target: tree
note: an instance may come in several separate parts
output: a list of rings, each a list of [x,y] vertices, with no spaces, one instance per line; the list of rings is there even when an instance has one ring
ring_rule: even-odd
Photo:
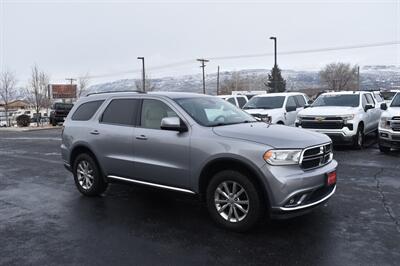
[[[77,98],[79,98],[85,94],[89,85],[89,81],[90,82],[88,73],[85,74],[85,75],[78,78]]]
[[[158,89],[156,85],[153,83],[151,78],[147,75],[145,77],[145,89],[147,92],[150,91],[154,91]],[[143,91],[143,82],[140,78],[140,80],[135,80],[135,85],[137,90],[142,91]]]
[[[15,88],[16,81],[15,74],[7,70],[0,73],[0,98],[4,103],[4,107],[7,126],[10,126],[10,122],[8,118],[9,103],[13,98],[15,96],[16,90],[16,86]]]
[[[282,92],[286,91],[286,80],[283,79],[280,68],[276,65],[272,68],[270,75],[269,73],[268,76],[268,81],[265,85],[270,88],[269,91],[272,92]]]
[[[232,72],[232,74],[230,78],[223,80],[220,86],[218,94],[223,95],[230,95],[233,91],[248,90],[249,88],[246,81],[241,76],[239,72],[235,71],[236,72]]]
[[[342,63],[332,63],[325,66],[319,73],[321,81],[326,84],[329,90],[337,91],[348,90],[353,90],[356,88],[357,80],[357,67],[356,65],[352,67],[350,64]]]
[[[37,126],[39,126],[40,110],[43,108],[48,108],[50,105],[50,100],[47,96],[49,81],[49,76],[43,71],[41,71],[37,65],[34,65],[31,70],[31,78],[30,83],[27,89],[27,97],[29,102],[34,106],[37,118]]]

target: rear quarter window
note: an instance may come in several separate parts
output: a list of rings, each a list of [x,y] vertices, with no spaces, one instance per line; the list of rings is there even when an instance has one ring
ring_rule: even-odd
[[[84,103],[78,107],[76,111],[74,113],[71,118],[71,120],[76,121],[86,121],[92,118],[92,117],[104,101],[105,100],[101,100],[97,101],[93,101]]]

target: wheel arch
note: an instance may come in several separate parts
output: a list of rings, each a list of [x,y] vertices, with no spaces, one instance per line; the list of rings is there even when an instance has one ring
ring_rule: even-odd
[[[75,146],[71,151],[69,160],[71,169],[73,170],[74,164],[76,159],[79,154],[85,153],[90,155],[93,159],[97,165],[97,166],[99,169],[104,180],[105,181],[107,182],[107,178],[106,178],[104,170],[98,160],[94,152],[90,149],[88,145],[83,144],[79,144]]]
[[[267,204],[268,208],[270,207],[270,191],[268,185],[263,180],[262,174],[251,163],[241,159],[235,158],[224,157],[222,158],[217,158],[210,161],[202,168],[198,181],[198,190],[200,198],[204,200],[206,192],[207,187],[210,181],[214,175],[220,171],[228,169],[238,171],[248,176],[251,181],[255,183],[257,189],[259,190]]]

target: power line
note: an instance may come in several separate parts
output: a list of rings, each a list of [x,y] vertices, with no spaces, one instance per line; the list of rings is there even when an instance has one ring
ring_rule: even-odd
[[[379,47],[395,45],[399,45],[400,41],[392,41],[390,42],[381,42],[365,44],[354,45],[340,46],[323,48],[313,49],[298,50],[286,51],[280,52],[279,55],[283,55],[302,54],[322,52],[333,51],[348,50],[366,48]],[[271,56],[275,53],[260,53],[258,54],[253,54],[233,55],[229,56],[209,57],[210,60],[223,60],[238,59],[247,58],[262,57]],[[153,70],[157,70],[171,68],[178,66],[188,65],[193,63],[193,59],[189,59],[167,64],[165,64],[148,68],[149,71]],[[102,78],[106,77],[117,76],[126,74],[139,73],[143,70],[140,69],[133,69],[135,70],[130,70],[108,73],[104,74],[92,75],[88,76],[88,78]]]

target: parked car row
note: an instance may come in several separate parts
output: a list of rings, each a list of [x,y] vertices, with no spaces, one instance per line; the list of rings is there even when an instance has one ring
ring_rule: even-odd
[[[256,95],[243,106],[243,110],[257,118],[269,123],[298,127],[328,135],[334,143],[347,144],[353,145],[356,149],[361,149],[366,135],[372,133],[378,133],[378,125],[382,131],[386,131],[379,134],[381,151],[387,151],[396,146],[395,144],[388,145],[388,141],[394,141],[397,145],[397,135],[396,130],[400,123],[400,114],[397,109],[397,100],[399,96],[394,97],[392,103],[387,111],[382,114],[383,110],[387,109],[386,103],[380,92],[358,91],[346,91],[344,92],[330,92],[321,94],[313,103],[305,94],[296,92],[286,93],[275,93]],[[229,96],[224,96],[223,99],[229,99]]]

